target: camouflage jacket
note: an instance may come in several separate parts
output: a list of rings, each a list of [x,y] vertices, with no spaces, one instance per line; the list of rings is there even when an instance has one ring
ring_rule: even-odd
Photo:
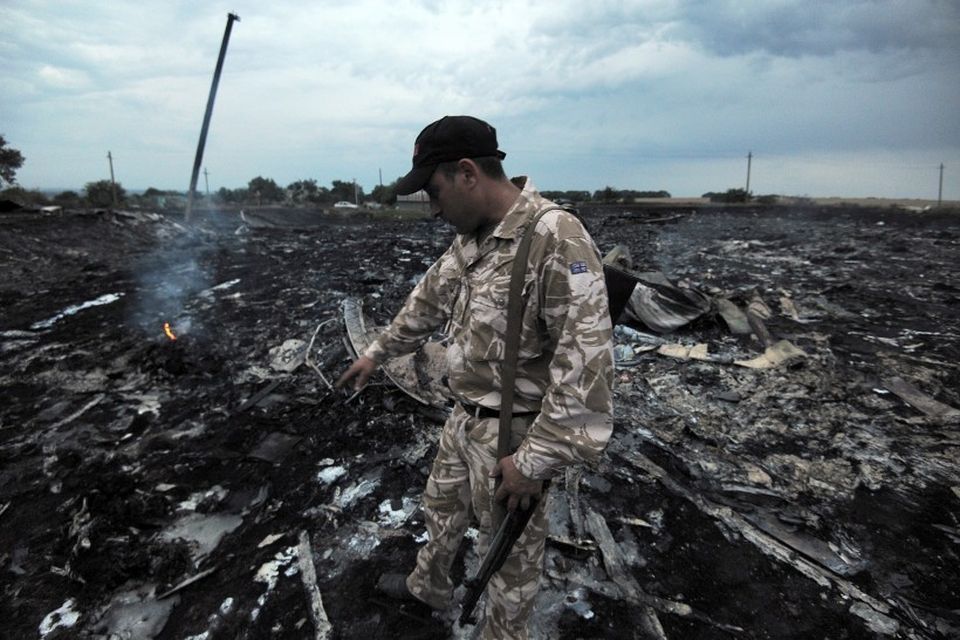
[[[535,228],[523,290],[525,300],[515,387],[514,413],[538,413],[513,457],[518,470],[528,478],[546,479],[567,465],[593,459],[602,452],[612,431],[612,390],[613,376],[612,329],[599,251],[578,219],[565,211],[552,210],[543,215]],[[500,393],[512,261],[529,222],[537,212],[554,205],[539,194],[529,179],[517,178],[522,193],[500,223],[478,245],[476,233],[458,235],[445,253],[429,268],[387,330],[364,353],[377,362],[412,351],[446,323],[448,383],[453,395],[462,402],[499,409]]]

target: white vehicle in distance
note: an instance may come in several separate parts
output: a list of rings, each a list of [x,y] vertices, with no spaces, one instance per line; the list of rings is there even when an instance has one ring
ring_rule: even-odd
[[[334,208],[343,209],[357,209],[358,205],[348,201],[337,201],[333,206]]]

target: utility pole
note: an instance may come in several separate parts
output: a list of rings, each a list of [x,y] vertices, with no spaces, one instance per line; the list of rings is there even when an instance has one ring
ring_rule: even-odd
[[[353,178],[354,191],[355,199],[355,203],[358,207],[359,205],[358,192],[358,186],[356,180],[356,178]]]
[[[384,196],[383,187],[382,172],[382,168],[378,168],[379,177],[380,195],[379,200],[380,204],[383,204]]]
[[[207,170],[205,166],[203,172],[205,180],[206,194],[209,199],[209,190],[208,172]]]
[[[233,23],[240,20],[239,16],[228,12],[228,18],[209,94],[192,172],[185,215],[185,222],[190,222],[194,197],[210,121],[216,94]]]
[[[748,162],[747,170],[746,187],[746,195],[749,200],[750,188],[751,165],[752,163],[752,151],[750,151],[747,156]]]
[[[109,163],[111,179],[112,196],[112,200],[114,207],[118,206],[117,196],[113,165],[111,152],[108,149],[108,154],[107,156]]]
[[[942,205],[942,195],[943,179],[944,165],[945,164],[941,163],[939,169],[939,179],[938,200],[938,204],[937,206],[939,209]]]

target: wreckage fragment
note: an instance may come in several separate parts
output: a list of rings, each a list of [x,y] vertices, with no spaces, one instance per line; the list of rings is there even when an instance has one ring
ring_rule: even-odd
[[[444,381],[446,372],[446,348],[437,342],[427,342],[414,353],[389,360],[380,366],[390,380],[411,397],[423,404],[442,409],[449,407],[449,395]],[[362,306],[359,300],[347,298],[342,303],[342,314],[347,335],[352,349],[357,356],[362,355],[382,330],[369,327],[369,322],[363,317]]]
[[[620,453],[625,459],[661,482],[663,486],[672,492],[690,501],[705,513],[719,520],[729,529],[738,533],[746,540],[753,544],[765,554],[791,566],[804,575],[825,587],[834,587],[842,594],[857,601],[861,605],[855,613],[862,618],[876,621],[876,629],[893,629],[891,635],[899,629],[899,623],[889,617],[892,606],[868,594],[853,583],[840,577],[814,560],[807,558],[801,549],[796,549],[785,542],[765,532],[731,508],[716,504],[680,484],[663,469],[639,452],[625,450]]]
[[[767,347],[761,355],[748,360],[738,360],[733,363],[746,368],[759,369],[768,369],[778,367],[795,359],[806,356],[806,354],[787,340],[781,340]]]
[[[908,404],[932,418],[947,421],[957,421],[960,417],[960,410],[940,402],[923,393],[917,388],[901,378],[895,377],[883,380],[885,387]]]
[[[326,614],[317,582],[316,570],[313,561],[313,555],[308,533],[302,530],[299,535],[298,554],[298,562],[302,581],[308,602],[310,615],[315,629],[315,640],[328,640],[332,632],[332,627]]]
[[[711,310],[712,304],[709,296],[693,288],[684,288],[673,285],[662,272],[640,272],[632,270],[632,262],[628,248],[619,244],[604,257],[604,273],[608,288],[611,317],[615,324],[621,321],[645,326],[659,333],[669,333],[700,317]]]

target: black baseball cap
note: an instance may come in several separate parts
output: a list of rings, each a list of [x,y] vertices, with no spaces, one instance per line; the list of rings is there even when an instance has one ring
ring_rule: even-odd
[[[401,195],[412,194],[425,186],[438,164],[468,158],[495,156],[502,160],[507,155],[498,149],[496,130],[489,124],[477,118],[462,116],[446,116],[432,123],[423,129],[416,139],[413,155],[413,166],[410,172],[397,182],[396,192]]]

